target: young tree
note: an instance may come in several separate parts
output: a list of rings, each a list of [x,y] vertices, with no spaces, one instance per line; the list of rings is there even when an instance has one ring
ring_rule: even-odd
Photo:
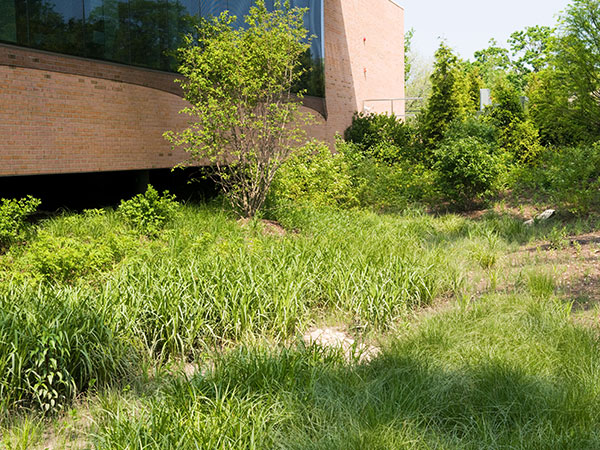
[[[549,40],[549,57],[544,59],[544,67],[537,73],[531,74],[527,94],[530,99],[530,113],[540,132],[543,143],[559,146],[575,145],[581,142],[593,142],[600,138],[600,0],[573,0],[563,15],[555,36]]]
[[[457,56],[453,53],[452,49],[442,42],[435,55],[434,71],[431,75],[431,93],[424,113],[420,119],[422,136],[425,144],[434,149],[443,138],[451,122],[465,118],[469,101],[466,86],[464,71]]]
[[[585,127],[577,117],[577,109],[571,100],[572,96],[566,88],[567,84],[566,76],[552,67],[531,75],[527,88],[526,94],[529,99],[528,109],[531,119],[539,130],[541,141],[545,146],[567,146],[576,145],[585,135]]]
[[[181,146],[189,153],[191,161],[209,163],[212,176],[221,187],[226,197],[240,214],[246,217],[253,217],[262,207],[276,172],[283,163],[292,156],[305,135],[303,126],[312,117],[299,109],[302,92],[294,94],[293,89],[302,75],[301,58],[309,47],[309,39],[303,24],[305,9],[289,7],[289,3],[276,0],[274,11],[268,11],[264,0],[258,0],[245,19],[246,26],[235,29],[231,24],[237,19],[226,12],[209,21],[205,20],[197,29],[197,38],[187,36],[184,47],[178,50],[180,63],[179,71],[183,77],[179,82],[190,105],[181,111],[193,118],[188,128],[180,132],[168,132],[164,135],[174,146]]]
[[[558,41],[556,66],[558,71],[565,75],[566,86],[563,87],[568,90],[570,95],[569,101],[573,110],[572,119],[585,127],[588,135],[596,140],[600,135],[600,0],[574,0],[567,9],[559,29],[561,34]]]
[[[504,76],[510,68],[511,64],[509,52],[506,48],[500,47],[498,43],[495,39],[491,39],[487,48],[475,52],[474,55],[475,60],[473,65],[479,68],[484,82],[488,86],[493,85],[499,77]]]

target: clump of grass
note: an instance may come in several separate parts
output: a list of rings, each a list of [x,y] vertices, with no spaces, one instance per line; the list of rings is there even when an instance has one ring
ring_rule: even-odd
[[[533,272],[528,274],[527,281],[527,287],[530,294],[535,297],[547,298],[553,295],[556,288],[556,284],[552,276],[545,273]]]
[[[0,290],[0,394],[0,417],[15,408],[40,410],[45,413],[53,413],[61,410],[79,394],[91,388],[117,382],[130,373],[136,362],[136,349],[125,338],[124,333],[116,334],[113,319],[108,311],[99,309],[86,292],[76,289],[55,287],[43,288],[30,285],[19,286],[11,285]]]
[[[497,234],[493,232],[488,231],[479,239],[474,239],[471,246],[470,255],[473,260],[482,268],[486,270],[492,269],[495,266],[499,256],[499,238]]]
[[[44,430],[43,421],[38,418],[23,416],[4,423],[0,422],[0,448],[14,450],[27,450],[33,448],[39,447],[39,444],[42,439]]]

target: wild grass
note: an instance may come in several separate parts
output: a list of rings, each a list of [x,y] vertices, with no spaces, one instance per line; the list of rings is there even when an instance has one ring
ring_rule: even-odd
[[[340,353],[302,344],[278,350],[257,346],[240,348],[217,357],[214,368],[205,374],[192,377],[178,376],[166,379],[151,395],[106,402],[98,415],[94,442],[97,448],[115,449],[136,448],[237,448],[335,449],[394,448],[597,448],[600,444],[600,413],[597,408],[600,392],[600,346],[594,333],[569,323],[569,307],[549,297],[541,299],[491,296],[465,308],[458,308],[420,321],[386,344],[378,358],[368,363],[348,363]]]
[[[55,216],[38,224],[28,243],[16,245],[0,257],[0,428],[5,448],[18,448],[31,436],[39,436],[39,412],[52,418],[65,413],[75,398],[97,399],[88,438],[97,448],[405,448],[533,448],[594,448],[597,443],[597,417],[591,405],[597,400],[597,342],[591,334],[568,323],[568,308],[553,299],[554,281],[541,275],[528,275],[521,297],[493,296],[481,301],[474,297],[473,277],[496,279],[505,253],[529,241],[586,229],[590,224],[582,221],[568,226],[541,223],[530,229],[511,216],[490,214],[477,221],[455,215],[431,216],[416,208],[401,215],[381,215],[366,211],[283,207],[271,213],[287,231],[274,235],[263,221],[242,222],[215,205],[186,205],[161,229],[149,237],[110,209]],[[368,364],[350,360],[335,351],[290,344],[312,324],[333,321],[345,323],[370,336],[394,336],[377,359]],[[416,312],[442,297],[463,299],[448,313],[410,325]],[[189,377],[165,372],[172,361],[195,362],[202,366],[204,375]],[[34,417],[15,426],[14,415],[28,412]],[[148,370],[159,373],[149,380]]]
[[[0,353],[2,409],[38,406],[45,410],[55,410],[94,383],[104,384],[123,377],[126,365],[145,358],[162,361],[175,357],[186,358],[200,352],[237,343],[254,336],[283,341],[315,319],[329,315],[341,315],[376,330],[384,330],[413,309],[430,304],[436,296],[456,289],[458,268],[438,244],[429,241],[433,220],[420,213],[401,218],[381,217],[370,213],[328,210],[286,216],[288,228],[301,230],[281,236],[265,235],[261,221],[244,225],[212,207],[182,207],[170,227],[151,239],[124,223],[114,211],[96,211],[56,217],[41,223],[36,238],[25,246],[14,247],[3,258],[0,287],[2,346]]]

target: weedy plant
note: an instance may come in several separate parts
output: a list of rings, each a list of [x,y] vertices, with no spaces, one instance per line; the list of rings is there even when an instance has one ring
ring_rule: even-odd
[[[25,218],[29,215],[35,212],[41,203],[39,199],[29,196],[20,200],[14,199],[0,199],[0,253],[6,250],[11,244],[23,239],[25,235]]]
[[[137,350],[130,340],[126,340],[123,333],[116,333],[113,313],[98,307],[90,293],[79,289],[49,286],[41,288],[31,284],[2,286],[0,295],[0,421],[7,412],[17,409],[36,409],[48,414],[60,411],[72,401],[78,393],[84,392],[92,387],[115,383],[130,373],[136,358]]]
[[[123,200],[119,206],[118,211],[130,225],[136,229],[141,233],[154,238],[165,227],[167,223],[173,219],[180,205],[176,200],[175,196],[166,191],[160,194],[149,184],[144,194],[139,194],[129,200]]]

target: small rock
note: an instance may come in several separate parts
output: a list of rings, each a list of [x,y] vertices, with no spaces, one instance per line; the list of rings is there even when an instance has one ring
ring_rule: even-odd
[[[525,227],[526,226],[532,226],[538,221],[544,221],[549,219],[555,215],[556,211],[556,210],[552,209],[548,209],[537,216],[533,219],[528,220],[524,222]]]
[[[553,209],[548,209],[536,217],[536,219],[540,221],[547,220],[552,217],[554,216],[556,211]]]
[[[348,360],[352,359],[354,355],[358,352],[360,362],[368,362],[380,353],[379,348],[370,345],[360,344],[356,344],[354,339],[347,333],[336,327],[328,327],[309,330],[303,337],[304,342],[309,345],[314,344],[324,347],[336,348],[341,348]]]

